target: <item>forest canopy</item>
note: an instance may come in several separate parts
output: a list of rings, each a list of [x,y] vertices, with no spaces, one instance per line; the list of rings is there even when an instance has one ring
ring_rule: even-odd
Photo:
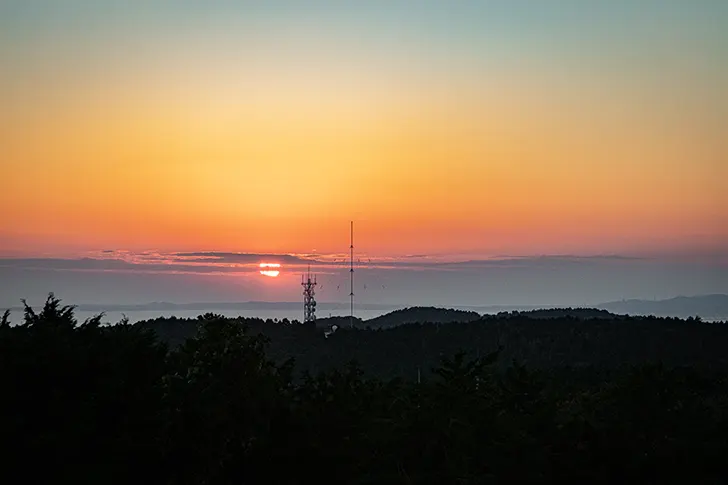
[[[138,323],[102,324],[102,315],[79,323],[72,309],[51,295],[39,312],[26,305],[23,323],[12,326],[6,315],[0,323],[0,375],[5,391],[2,398],[4,455],[3,483],[54,481],[85,483],[285,483],[523,483],[560,482],[721,483],[726,475],[728,389],[725,356],[727,326],[691,320],[645,318],[583,319],[566,316],[546,319],[510,314],[451,324],[410,324],[386,330],[342,329],[327,337],[316,326],[205,314],[195,319],[161,319]],[[29,457],[42,458],[42,466],[25,466]]]

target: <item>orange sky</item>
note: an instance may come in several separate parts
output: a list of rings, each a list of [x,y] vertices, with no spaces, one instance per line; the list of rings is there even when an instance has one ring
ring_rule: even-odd
[[[108,249],[210,250],[261,252],[339,252],[348,247],[348,220],[357,221],[357,247],[371,254],[446,253],[538,254],[626,252],[728,246],[728,162],[728,107],[722,90],[724,77],[660,65],[654,69],[568,60],[552,63],[536,56],[489,63],[470,62],[476,54],[433,58],[327,47],[315,44],[234,48],[222,37],[186,39],[183,35],[137,51],[138,38],[130,35],[127,49],[103,45],[89,52],[69,46],[59,59],[52,48],[0,51],[7,72],[0,81],[0,139],[3,169],[1,249],[49,252],[69,247],[81,250]]]

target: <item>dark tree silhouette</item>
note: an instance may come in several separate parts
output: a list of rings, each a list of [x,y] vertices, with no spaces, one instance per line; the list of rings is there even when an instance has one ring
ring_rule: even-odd
[[[577,318],[572,315],[541,315],[506,314],[466,323],[405,325],[387,330],[340,330],[326,340],[316,326],[206,314],[194,319],[162,319],[131,325],[126,321],[106,326],[101,314],[78,324],[72,308],[50,295],[40,312],[25,305],[23,323],[12,325],[7,311],[0,322],[0,370],[3,455],[2,483],[136,483],[199,484],[264,483],[297,484],[318,482],[359,484],[400,483],[723,483],[727,474],[728,395],[724,325],[672,319],[636,318]],[[166,336],[171,348],[158,340],[151,328]]]

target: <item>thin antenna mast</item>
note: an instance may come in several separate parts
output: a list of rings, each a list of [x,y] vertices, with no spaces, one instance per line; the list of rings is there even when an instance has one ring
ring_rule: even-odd
[[[354,248],[353,239],[353,220],[350,223],[350,327],[353,328],[353,313],[354,299],[353,282],[354,276],[353,253]]]

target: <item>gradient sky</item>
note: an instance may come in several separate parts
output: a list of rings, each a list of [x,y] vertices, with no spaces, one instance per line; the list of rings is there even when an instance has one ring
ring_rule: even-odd
[[[309,254],[342,253],[348,248],[348,220],[357,221],[357,249],[367,257],[400,259],[406,255],[450,255],[451,259],[552,255],[636,255],[675,263],[677,256],[699,259],[728,252],[728,2],[717,0],[671,1],[339,1],[4,1],[0,2],[0,149],[2,168],[0,257],[79,258],[102,250],[165,253],[200,251]],[[725,266],[707,265],[705,271],[719,271],[721,280],[706,289],[725,290]]]

